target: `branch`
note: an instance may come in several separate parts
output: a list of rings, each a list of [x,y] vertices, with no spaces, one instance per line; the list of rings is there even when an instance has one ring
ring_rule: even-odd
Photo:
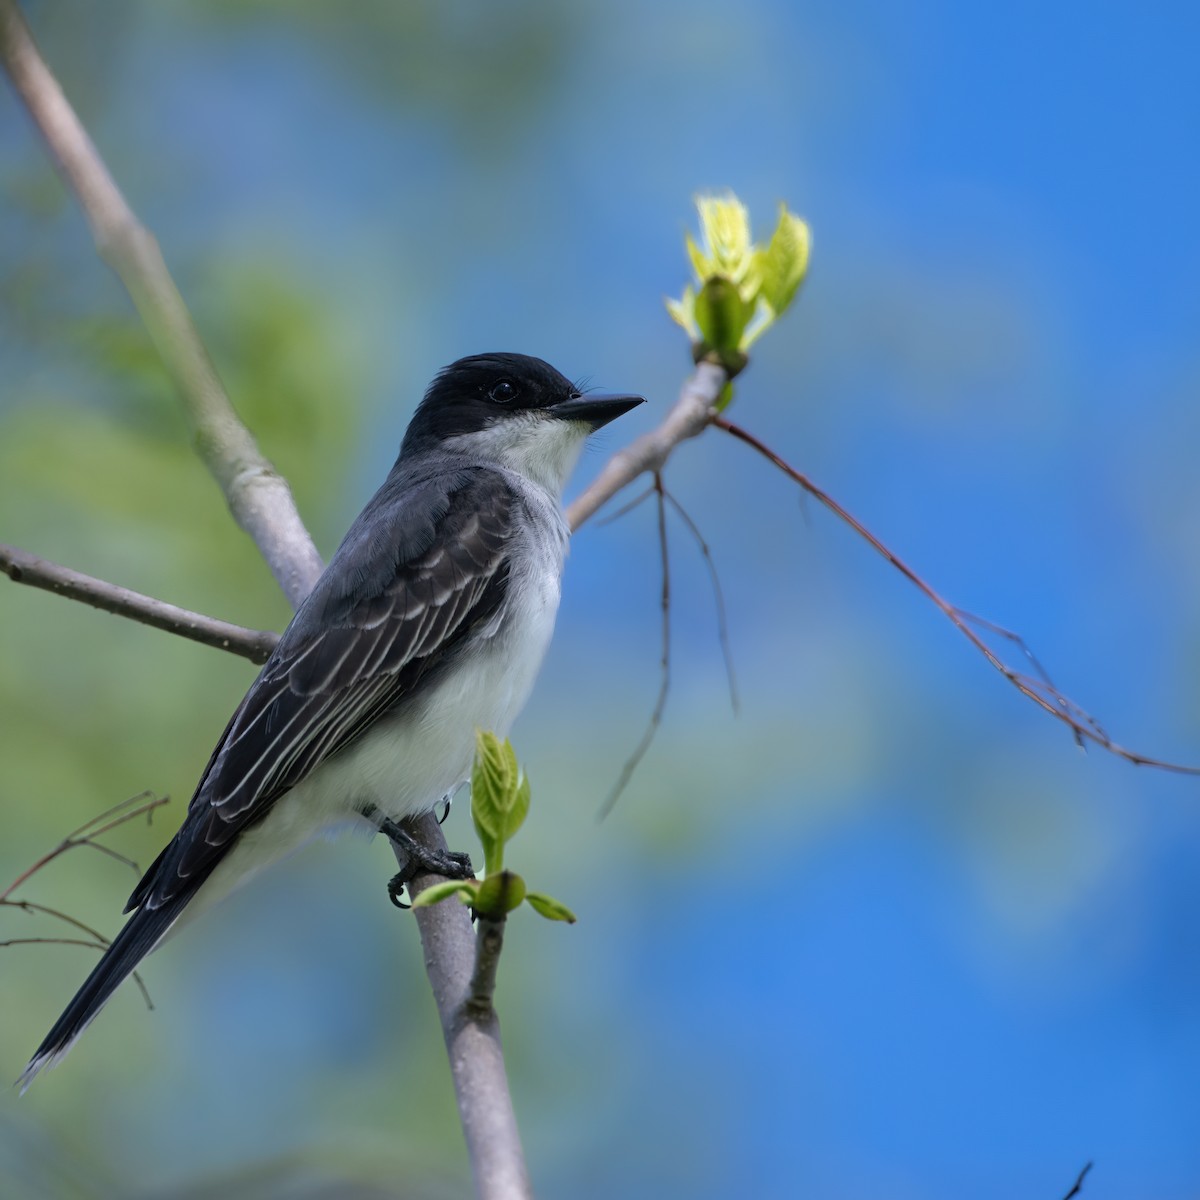
[[[717,418],[715,404],[728,378],[724,368],[702,360],[684,383],[677,401],[661,424],[612,456],[592,483],[565,511],[572,531],[576,530],[606,502],[642,474],[660,472],[672,452],[681,442],[697,436]]]
[[[0,0],[0,61],[34,121],[64,182],[75,194],[87,220],[99,255],[123,281],[176,387],[192,428],[196,449],[223,492],[236,522],[253,540],[292,606],[298,605],[320,574],[322,562],[297,512],[288,485],[261,453],[235,412],[164,261],[155,238],[135,217],[41,55],[14,0]]]
[[[274,632],[252,630],[187,610],[53,563],[11,546],[0,544],[0,570],[12,580],[83,602],[103,611],[126,617],[144,624],[173,633],[208,646],[228,651],[260,664],[266,661],[279,638]]]
[[[519,1200],[532,1194],[506,1075],[498,1018],[489,998],[486,1006],[472,1003],[472,997],[483,992],[476,983],[477,961],[494,962],[500,949],[493,943],[486,953],[480,940],[478,956],[468,908],[456,902],[446,902],[414,910],[424,950],[426,969],[440,1017],[463,1128],[479,1200]],[[448,846],[432,812],[405,823],[424,846],[445,852]],[[420,876],[410,883],[410,895],[416,896],[440,877]]]
[[[1067,725],[1080,745],[1090,742],[1136,766],[1147,766],[1178,774],[1200,775],[1200,767],[1178,764],[1140,754],[1118,745],[1091,716],[1057,689],[1019,636],[952,605],[937,593],[930,585],[832,497],[749,432],[719,416],[715,416],[712,423],[759,453],[844,522],[918,589],[984,657],[988,663],[1022,694],[1056,719]],[[1038,672],[1037,678],[1015,670],[990,648],[971,625],[978,625],[1019,645]]]

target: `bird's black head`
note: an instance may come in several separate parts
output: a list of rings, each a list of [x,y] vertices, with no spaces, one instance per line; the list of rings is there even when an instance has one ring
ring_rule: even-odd
[[[514,353],[490,353],[463,358],[443,369],[432,382],[410,423],[401,448],[402,457],[434,448],[449,440],[490,430],[502,424],[527,427],[531,435],[536,436],[537,427],[564,422],[578,423],[581,433],[600,427],[643,401],[637,396],[582,395],[577,386],[540,358]]]

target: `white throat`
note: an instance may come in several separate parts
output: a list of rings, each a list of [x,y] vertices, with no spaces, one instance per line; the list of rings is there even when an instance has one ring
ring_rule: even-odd
[[[477,459],[493,462],[515,472],[559,499],[568,478],[577,461],[591,427],[587,422],[556,419],[535,411],[505,414],[487,429],[447,439],[447,447]]]

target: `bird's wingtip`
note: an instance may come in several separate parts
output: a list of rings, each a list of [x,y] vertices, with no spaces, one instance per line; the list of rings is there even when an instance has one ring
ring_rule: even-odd
[[[52,1067],[62,1056],[66,1052],[67,1046],[58,1050],[35,1054],[13,1085],[19,1089],[19,1095],[23,1096],[30,1086],[34,1079],[42,1070]]]

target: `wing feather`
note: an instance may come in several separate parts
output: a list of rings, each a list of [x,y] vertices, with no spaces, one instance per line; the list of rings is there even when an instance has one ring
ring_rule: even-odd
[[[452,659],[470,630],[493,621],[506,596],[513,514],[520,502],[498,473],[474,468],[399,494],[382,489],[353,527],[308,600],[304,603],[227,727],[191,801],[185,824],[136,888],[128,906],[158,909],[199,886],[242,831],[261,819],[278,798],[407,699],[417,682]]]

